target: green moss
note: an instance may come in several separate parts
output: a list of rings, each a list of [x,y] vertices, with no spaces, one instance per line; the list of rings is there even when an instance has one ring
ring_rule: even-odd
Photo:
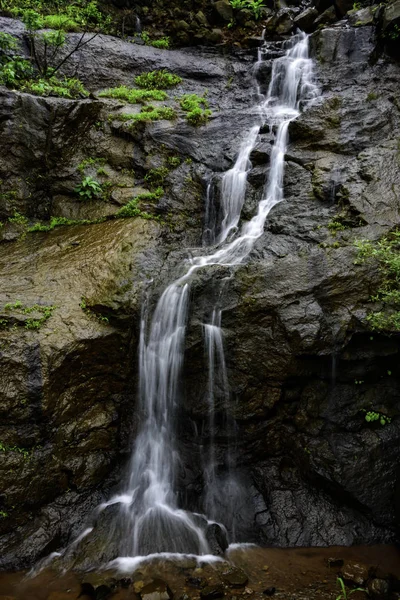
[[[164,192],[163,188],[159,187],[153,192],[150,192],[141,194],[133,198],[124,206],[119,210],[116,216],[121,218],[134,217],[138,217],[146,219],[155,220],[160,221],[160,217],[151,214],[141,210],[139,207],[139,202],[143,201],[148,202],[156,201],[162,196]]]
[[[141,35],[142,39],[146,45],[152,46],[156,48],[163,49],[169,49],[170,47],[170,38],[166,36],[158,39],[152,40],[150,37],[149,33],[145,31],[143,31]]]
[[[35,304],[31,306],[27,306],[22,304],[22,302],[18,300],[14,304],[10,303],[7,303],[4,308],[7,311],[11,312],[15,312],[19,314],[28,315],[34,313],[40,313],[42,316],[38,318],[29,318],[25,321],[24,325],[26,329],[35,330],[39,329],[52,315],[57,306],[51,305],[41,305]]]
[[[208,102],[204,94],[201,98],[196,94],[185,94],[179,100],[181,108],[186,112],[186,118],[189,123],[194,126],[200,126],[206,124],[212,113],[208,108]]]
[[[169,173],[169,169],[166,167],[159,167],[150,170],[143,179],[149,184],[158,186],[163,183],[166,177]]]
[[[165,70],[155,70],[155,71],[144,73],[136,77],[135,78],[135,82],[138,87],[143,88],[149,90],[157,90],[171,88],[181,83],[182,79],[178,76],[170,73]]]
[[[375,294],[371,297],[371,302],[381,302],[385,309],[371,312],[367,317],[370,326],[373,330],[390,331],[400,331],[400,230],[394,230],[376,242],[372,242],[368,240],[357,240],[355,244],[358,250],[358,257],[354,264],[360,264],[367,260],[373,261],[378,264],[381,276],[381,282],[377,289]]]
[[[152,89],[136,89],[125,86],[118,86],[120,87],[106,89],[99,93],[99,97],[107,97],[121,100],[131,104],[144,104],[148,101],[164,101],[169,97],[165,91]]]
[[[105,221],[107,219],[103,218],[92,220],[74,220],[63,217],[51,217],[50,222],[46,223],[37,223],[29,228],[27,229],[28,233],[43,232],[47,232],[52,230],[57,227],[63,226],[84,225],[88,225],[100,223]]]
[[[170,107],[165,106],[161,107],[156,107],[149,105],[142,108],[141,112],[129,114],[130,113],[121,113],[117,115],[111,115],[111,118],[127,122],[129,121],[134,122],[148,122],[160,120],[172,120],[176,118],[176,112]]]
[[[5,452],[15,452],[21,454],[26,459],[29,455],[29,450],[25,448],[16,446],[11,446],[0,441],[0,451]]]
[[[71,99],[79,97],[86,97],[90,94],[84,87],[81,81],[75,78],[67,78],[59,79],[56,77],[51,77],[48,79],[43,79],[43,78],[27,80],[21,83],[19,87],[20,91],[28,92],[40,96],[57,96]]]
[[[14,217],[9,217],[8,221],[11,223],[20,225],[21,226],[26,227],[28,223],[28,218],[18,212],[15,212],[13,216]]]
[[[368,94],[366,100],[369,102],[376,100],[378,98],[378,94],[374,93],[375,92],[371,92],[369,93]]]

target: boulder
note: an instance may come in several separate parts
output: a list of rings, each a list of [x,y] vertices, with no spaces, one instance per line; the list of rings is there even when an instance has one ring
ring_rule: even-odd
[[[311,32],[313,29],[313,24],[315,20],[318,16],[318,10],[313,7],[309,7],[303,11],[297,16],[294,19],[294,26],[299,28],[307,33]]]
[[[396,0],[388,4],[387,4],[383,12],[382,27],[384,31],[393,27],[396,25],[400,25],[400,0]]]
[[[227,22],[231,21],[233,17],[233,10],[229,0],[216,0],[218,1],[213,4],[213,7],[219,18]]]
[[[140,596],[141,600],[172,600],[173,594],[166,582],[160,579],[156,579],[143,587],[140,592]]]

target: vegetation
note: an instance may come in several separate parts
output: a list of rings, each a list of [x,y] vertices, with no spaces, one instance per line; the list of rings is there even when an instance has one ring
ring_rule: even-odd
[[[162,101],[168,98],[167,93],[161,90],[141,89],[136,89],[125,86],[118,86],[120,87],[106,89],[99,93],[99,97],[106,97],[121,100],[131,104],[143,104],[149,101]]]
[[[250,10],[253,14],[254,19],[258,20],[262,14],[262,10],[265,6],[264,4],[264,0],[230,0],[231,7],[237,10]]]
[[[385,414],[373,411],[363,411],[366,412],[365,417],[365,421],[369,423],[375,422],[379,422],[383,427],[391,422],[391,418],[386,415]]]
[[[30,451],[25,448],[20,447],[16,446],[11,446],[0,441],[0,451],[5,452],[16,452],[23,455],[25,459],[29,456],[29,452]]]
[[[155,185],[157,186],[163,183],[165,178],[168,174],[170,170],[166,167],[157,167],[159,168],[152,169],[148,172],[144,178],[145,181],[152,186]]]
[[[143,31],[141,35],[142,39],[146,45],[152,46],[156,48],[163,49],[169,49],[170,47],[170,38],[168,37],[163,37],[158,39],[152,40],[150,37],[149,33],[145,31]]]
[[[88,316],[93,318],[102,323],[107,324],[109,323],[109,319],[105,316],[95,311],[94,311],[86,297],[82,297],[81,299],[80,306],[81,308]]]
[[[348,600],[349,596],[358,591],[365,592],[367,591],[363,588],[356,588],[349,590],[347,589],[343,580],[340,576],[336,579],[340,589],[340,593],[336,598],[336,600]]]
[[[90,176],[86,176],[82,181],[75,189],[74,191],[79,194],[81,200],[88,201],[92,200],[102,195],[103,191],[101,184],[95,180]]]
[[[29,80],[25,82],[22,82],[20,87],[21,91],[32,93],[32,94],[42,96],[57,96],[67,98],[87,97],[89,93],[84,87],[81,81],[77,79],[65,77],[61,79],[54,77],[47,79],[42,78]]]
[[[181,83],[182,79],[178,76],[170,73],[165,70],[158,70],[150,72],[141,74],[135,78],[135,82],[138,87],[150,90],[155,90],[171,88]]]
[[[85,225],[98,223],[103,221],[105,219],[89,220],[74,220],[63,217],[51,217],[49,224],[39,223],[41,222],[35,224],[27,229],[28,233],[41,232],[47,232],[52,230],[57,227],[64,226],[81,225]]]
[[[13,216],[14,217],[9,217],[8,221],[11,223],[23,226],[27,226],[28,222],[28,219],[23,215],[17,212],[15,212]]]
[[[143,211],[139,207],[139,201],[145,201],[149,202],[158,200],[162,196],[164,192],[163,188],[159,187],[152,192],[144,193],[137,196],[133,198],[124,206],[119,210],[116,216],[125,218],[128,217],[140,217],[145,219],[160,220],[160,218],[156,216]]]
[[[165,106],[159,107],[155,107],[152,105],[149,105],[142,107],[141,112],[137,113],[121,113],[116,115],[112,115],[111,118],[123,121],[128,121],[147,122],[161,120],[172,120],[176,118],[176,114],[175,110],[170,107]]]
[[[212,112],[208,108],[208,103],[205,93],[202,97],[195,94],[185,94],[179,100],[181,108],[186,112],[186,118],[189,123],[194,126],[198,126],[206,124]]]
[[[32,306],[27,306],[23,305],[21,301],[17,301],[13,304],[11,303],[7,303],[4,308],[7,312],[8,311],[16,312],[20,314],[26,315],[34,313],[38,313],[42,315],[41,317],[37,318],[33,317],[29,318],[25,321],[25,329],[38,330],[52,315],[57,306],[51,305],[43,305],[35,304]]]
[[[377,242],[373,242],[366,240],[359,240],[354,243],[358,249],[358,257],[355,263],[359,264],[367,260],[371,260],[378,263],[382,279],[381,283],[377,290],[375,295],[371,297],[371,301],[376,302],[381,302],[384,306],[384,310],[377,312],[373,312],[367,316],[371,328],[375,330],[400,331],[400,230],[394,230]]]

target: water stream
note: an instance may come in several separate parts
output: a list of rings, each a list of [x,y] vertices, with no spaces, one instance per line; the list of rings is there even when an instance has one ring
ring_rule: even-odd
[[[308,55],[308,36],[300,33],[285,43],[284,55],[273,59],[270,83],[266,94],[262,96],[259,85],[255,82],[258,103],[254,108],[254,122],[241,144],[235,165],[222,177],[220,223],[215,227],[215,208],[211,205],[213,198],[211,181],[207,191],[206,222],[202,249],[191,259],[184,275],[169,285],[162,294],[152,316],[145,311],[142,318],[139,353],[139,400],[136,409],[141,419],[130,463],[128,483],[124,492],[102,505],[101,509],[117,504],[120,528],[119,564],[130,557],[148,556],[160,552],[205,555],[212,551],[207,535],[208,519],[218,521],[229,530],[232,542],[235,534],[234,516],[240,506],[241,488],[235,477],[235,449],[228,450],[225,460],[226,468],[222,475],[217,471],[214,445],[216,388],[226,410],[229,403],[229,388],[224,348],[220,306],[211,307],[211,321],[204,325],[208,370],[208,390],[210,442],[204,467],[205,491],[203,497],[203,509],[207,516],[183,510],[179,505],[176,481],[180,463],[177,441],[177,411],[181,403],[180,376],[183,363],[186,326],[188,317],[191,280],[197,271],[213,265],[233,267],[246,259],[263,232],[266,219],[271,209],[284,199],[283,190],[284,163],[289,123],[299,115],[303,107],[319,95],[312,77],[312,62]],[[265,186],[255,216],[240,226],[240,217],[246,194],[247,175],[251,167],[250,156],[259,138],[260,129],[267,125],[274,136]],[[260,48],[258,64],[268,58],[268,45]],[[226,418],[226,428],[233,428],[232,419]],[[226,436],[234,440],[232,429]]]
[[[221,191],[222,220],[217,245],[210,251],[205,249],[192,259],[185,275],[167,287],[157,304],[149,327],[144,317],[141,328],[139,369],[140,373],[139,410],[144,416],[135,444],[131,461],[129,484],[120,503],[125,535],[121,549],[123,556],[134,556],[162,552],[205,554],[209,549],[201,516],[183,510],[179,507],[175,486],[176,474],[180,459],[176,443],[176,412],[180,402],[179,379],[183,361],[186,323],[188,318],[190,280],[198,269],[217,264],[231,266],[241,263],[249,254],[258,238],[262,235],[266,218],[272,207],[283,200],[284,159],[288,137],[288,124],[299,115],[302,104],[316,96],[317,91],[312,79],[312,62],[308,55],[308,37],[301,32],[291,40],[284,55],[273,60],[271,79],[267,93],[256,108],[257,121],[251,128],[242,143],[235,164],[222,178]],[[269,172],[257,212],[252,219],[238,230],[241,211],[245,199],[247,176],[250,166],[249,157],[257,141],[260,129],[267,122],[275,133],[275,141],[272,147]],[[221,327],[221,311],[214,309],[211,322],[205,326],[209,365],[209,413],[211,437],[214,431],[215,370],[217,363],[227,396],[228,387]],[[208,468],[206,472],[207,487],[205,509],[210,511],[209,517],[221,518],[221,511],[216,511],[217,499],[224,495],[232,497],[232,489],[217,490],[213,444],[211,439]],[[229,488],[235,485],[234,480],[229,475],[223,484]]]

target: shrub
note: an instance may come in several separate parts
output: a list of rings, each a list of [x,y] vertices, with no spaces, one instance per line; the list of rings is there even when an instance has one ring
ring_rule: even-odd
[[[371,313],[366,317],[372,329],[378,330],[395,331],[400,331],[400,230],[394,230],[376,242],[372,242],[367,240],[357,240],[355,244],[358,250],[358,256],[355,262],[357,265],[367,260],[372,260],[378,263],[381,276],[381,282],[377,289],[375,294],[371,297],[371,301],[384,303],[384,310]]]
[[[122,113],[117,115],[113,115],[112,118],[123,121],[135,121],[148,122],[160,120],[172,120],[176,118],[176,112],[171,108],[166,106],[162,107],[155,107],[151,105],[143,107],[140,113],[135,113],[131,114],[127,113]]]
[[[264,0],[230,0],[231,7],[235,9],[240,10],[244,9],[252,11],[254,17],[257,21],[261,17],[262,9],[265,5],[264,4]]]
[[[170,73],[165,70],[154,71],[146,73],[144,73],[136,77],[135,78],[135,83],[141,88],[154,90],[155,89],[164,89],[173,87],[181,83],[182,79],[178,76]]]
[[[148,45],[161,49],[169,49],[170,47],[170,38],[168,37],[163,37],[156,40],[151,40],[150,36],[147,31],[143,31],[141,35],[142,39],[146,45]]]
[[[158,101],[166,100],[168,96],[165,91],[157,90],[146,90],[130,88],[126,86],[121,86],[119,87],[106,89],[99,93],[99,97],[107,97],[122,100],[132,104],[143,104],[149,100]]]
[[[38,78],[40,79],[31,79],[21,84],[20,89],[23,91],[31,93],[40,96],[57,96],[71,99],[79,97],[86,97],[90,94],[84,87],[81,81],[77,79],[64,77],[62,80],[55,77],[51,77],[50,79]]]
[[[148,183],[152,185],[159,185],[163,183],[165,178],[168,174],[170,170],[166,167],[157,167],[159,168],[152,169],[148,172],[144,178],[144,180]]]
[[[212,114],[210,110],[208,110],[208,103],[204,95],[201,97],[195,94],[184,94],[180,99],[180,105],[182,109],[186,112],[186,118],[188,122],[194,126],[198,126],[206,124],[211,114]]]
[[[79,194],[80,198],[83,200],[91,200],[101,195],[103,191],[101,184],[88,175],[82,181],[80,185],[76,187],[74,191]]]

